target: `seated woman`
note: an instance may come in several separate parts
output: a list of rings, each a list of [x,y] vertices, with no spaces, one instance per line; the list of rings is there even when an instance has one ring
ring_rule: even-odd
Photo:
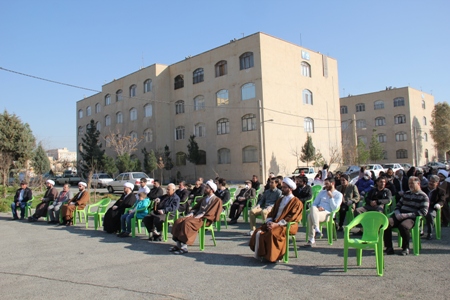
[[[79,182],[78,185],[79,191],[69,202],[69,203],[63,205],[61,211],[61,212],[63,219],[62,223],[59,224],[63,225],[70,226],[74,223],[72,221],[73,217],[73,214],[76,209],[80,210],[84,209],[86,205],[89,201],[89,194],[86,190],[87,184],[84,182]]]
[[[105,213],[103,225],[104,225],[104,230],[108,233],[115,233],[121,230],[121,226],[121,222],[120,224],[121,217],[124,213],[126,208],[131,208],[134,204],[136,202],[136,198],[132,192],[134,187],[134,184],[128,182],[124,184],[124,192],[120,198],[120,199],[116,201],[112,207]]]
[[[148,213],[148,207],[150,203],[150,201],[145,191],[142,192],[138,194],[139,198],[134,204],[128,212],[123,214],[121,217],[121,226],[122,232],[117,236],[122,237],[127,237],[130,235],[132,226],[131,221],[135,215],[136,214],[137,214],[136,218],[143,219]],[[144,209],[144,210],[137,212],[135,212],[142,209]]]

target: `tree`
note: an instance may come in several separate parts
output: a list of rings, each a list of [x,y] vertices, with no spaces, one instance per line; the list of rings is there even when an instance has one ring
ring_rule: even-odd
[[[306,162],[307,164],[307,166],[309,166],[309,162],[313,161],[315,157],[315,148],[312,141],[312,138],[308,133],[307,138],[307,139],[303,147],[302,148],[302,152],[300,158],[302,162]]]
[[[116,159],[116,166],[119,172],[120,173],[132,171],[141,171],[141,165],[140,160],[134,157],[131,157],[129,153],[125,153],[122,155],[118,155]]]
[[[366,150],[366,146],[364,142],[360,139],[358,139],[357,152],[358,155],[357,160],[358,164],[364,164],[368,161],[370,154],[368,150]]]
[[[195,140],[195,135],[191,135],[189,139],[188,146],[187,144],[188,153],[186,157],[186,159],[190,162],[194,164],[194,177],[198,177],[196,175],[196,166],[200,161],[201,157],[200,155],[198,143]]]
[[[116,167],[116,163],[114,159],[111,157],[104,154],[103,157],[103,171],[112,177],[114,177],[114,174],[118,172],[118,168]]]
[[[145,147],[144,147],[141,152],[144,154],[144,161],[143,163],[144,171],[148,174],[152,173],[152,177],[154,178],[154,171],[157,167],[157,160],[155,154],[153,150],[150,150],[150,152],[147,151]]]
[[[430,123],[432,128],[430,131],[431,136],[434,141],[439,154],[444,154],[450,150],[450,106],[447,102],[440,103],[442,102],[436,104],[433,110]]]
[[[87,131],[82,139],[82,149],[80,152],[81,158],[79,164],[80,170],[83,175],[88,179],[88,187],[91,187],[90,181],[91,183],[92,176],[95,172],[103,168],[103,159],[105,151],[102,146],[99,140],[100,136],[100,132],[96,128],[95,120],[91,120],[87,127]]]
[[[171,156],[170,157],[171,152],[168,145],[165,145],[164,150],[164,165],[166,170],[171,170],[173,167],[174,165]]]
[[[42,179],[42,175],[50,170],[50,162],[41,142],[38,145],[38,146],[34,152],[34,155],[32,163],[33,169],[34,167],[34,171],[39,177],[39,184],[42,191],[42,185],[43,181]]]
[[[134,137],[130,135],[123,135],[118,128],[115,132],[110,132],[110,133],[105,139],[110,145],[110,147],[114,149],[118,156],[120,155],[124,155],[126,153],[130,154],[136,151],[137,149],[138,144],[142,141],[142,137],[141,139]]]
[[[383,159],[384,155],[383,151],[384,151],[381,145],[378,140],[378,136],[376,134],[376,130],[373,130],[373,135],[372,133],[371,141],[369,145],[369,157],[372,162],[376,162],[382,159]]]

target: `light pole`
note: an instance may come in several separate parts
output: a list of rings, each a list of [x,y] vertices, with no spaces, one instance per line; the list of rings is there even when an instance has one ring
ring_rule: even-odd
[[[266,169],[265,166],[265,143],[264,132],[264,128],[263,124],[266,122],[271,122],[275,121],[273,119],[263,120],[262,117],[262,109],[261,100],[258,101],[259,110],[260,130],[260,153],[261,177],[261,181],[259,182],[265,182]]]

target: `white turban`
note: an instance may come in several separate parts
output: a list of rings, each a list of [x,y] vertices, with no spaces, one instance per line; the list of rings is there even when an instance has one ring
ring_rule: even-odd
[[[127,187],[133,190],[134,188],[134,184],[128,182],[124,184],[124,187]]]
[[[211,180],[210,180],[205,183],[215,192],[217,191],[217,185]]]
[[[78,185],[83,185],[81,186],[87,187],[87,184],[84,182],[79,182]]]
[[[292,179],[288,177],[284,177],[283,182],[287,185],[293,190],[295,190],[297,187],[293,180]]]
[[[49,179],[49,180],[46,181],[46,183],[48,183],[54,186],[55,184],[55,182],[54,181]]]
[[[440,169],[438,172],[438,174],[442,174],[443,176],[447,178],[448,176],[448,172],[444,170]]]

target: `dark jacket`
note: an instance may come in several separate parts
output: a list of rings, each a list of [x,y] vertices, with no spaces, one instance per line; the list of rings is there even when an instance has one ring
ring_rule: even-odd
[[[435,205],[438,204],[442,207],[440,208],[444,207],[445,202],[445,193],[443,189],[441,189],[438,187],[434,190],[432,192],[430,196],[430,191],[428,187],[427,187],[423,189],[423,192],[429,196],[429,212],[433,210]]]
[[[26,202],[32,199],[32,191],[28,187],[26,188],[25,188],[22,201],[25,202]],[[22,188],[21,188],[17,190],[15,195],[14,198],[14,202],[18,202],[19,200],[20,193],[22,190]]]
[[[157,204],[157,210],[163,210],[165,214],[166,213],[170,212],[174,212],[179,209],[180,200],[179,196],[175,193],[171,196],[167,195],[169,194],[164,195],[161,197],[161,201]]]
[[[382,189],[381,191],[376,187],[369,191],[369,192],[366,198],[366,203],[364,204],[369,206],[371,201],[373,200],[377,200],[377,205],[381,205],[388,204],[390,201],[392,197],[391,191],[387,188]]]
[[[299,187],[293,191],[293,195],[299,199],[302,203],[305,203],[305,201],[312,199],[312,188],[308,184],[304,184],[306,185],[302,187]]]
[[[190,191],[187,189],[185,188],[182,190],[179,189],[175,191],[176,195],[180,198],[180,201],[181,203],[186,201],[190,194]]]
[[[351,206],[354,204],[358,203],[360,200],[360,195],[358,191],[358,188],[354,185],[349,183],[345,188],[342,185],[337,188],[336,189],[343,194],[343,200],[341,206],[344,205]]]
[[[162,188],[161,187],[155,188],[157,187],[153,187],[148,194],[148,198],[151,200],[153,200],[157,198],[160,198],[164,193]]]
[[[394,178],[394,180],[393,182],[396,189],[396,194],[398,201],[400,198],[400,197],[399,193],[401,189],[400,187],[402,187],[404,193],[405,192],[409,190],[408,179],[406,176],[403,176],[400,183],[400,181],[398,178]]]
[[[241,201],[246,201],[249,199],[254,198],[255,198],[256,194],[256,193],[255,189],[252,188],[248,189],[244,189],[246,188],[242,189],[241,189],[239,193],[236,197],[236,201],[240,201],[241,200],[237,200],[239,197],[243,197],[246,199]]]
[[[194,186],[189,196],[191,197],[189,198],[194,198],[198,196],[203,196],[204,194],[205,185],[203,183],[200,187],[196,187]]]
[[[223,190],[219,189],[215,192],[215,195],[221,199],[223,204],[226,204],[230,199],[230,193],[227,187]]]
[[[257,191],[260,187],[260,182],[258,181],[254,182],[252,179],[251,183],[252,181],[252,188],[256,189],[254,190]]]

